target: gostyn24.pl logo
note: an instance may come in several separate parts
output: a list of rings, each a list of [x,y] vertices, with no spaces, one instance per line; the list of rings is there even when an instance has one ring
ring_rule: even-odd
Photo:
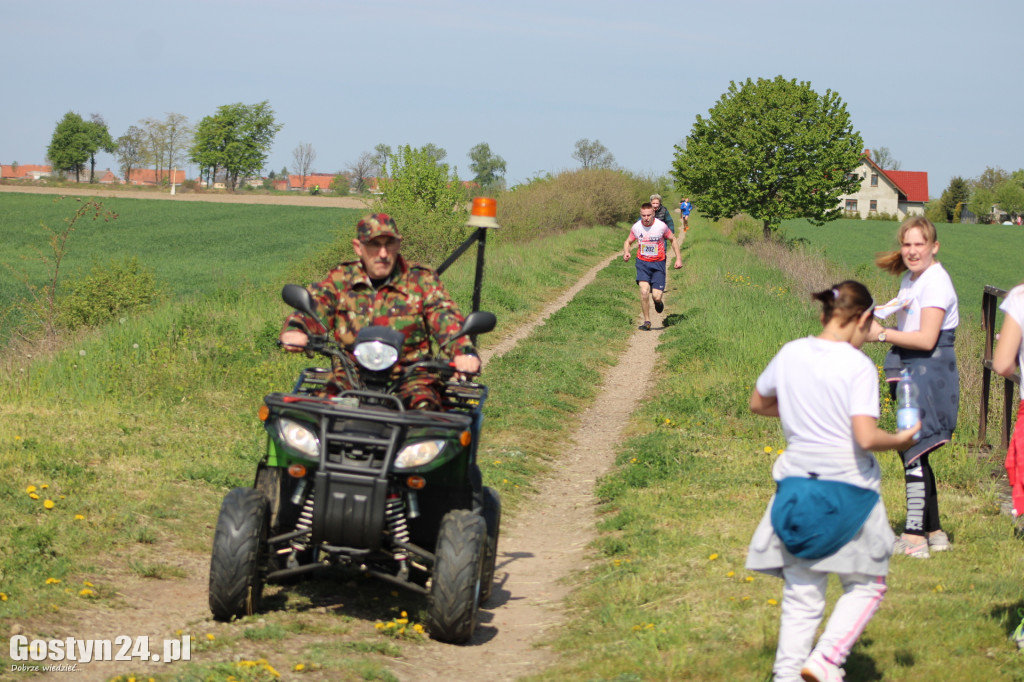
[[[130,637],[121,635],[112,639],[81,639],[70,637],[63,639],[30,639],[22,634],[10,637],[10,659],[15,662],[10,671],[74,670],[78,663],[84,664],[94,661],[160,662],[191,661],[191,635],[184,635],[179,639],[163,639],[161,650],[151,651],[149,636]],[[53,663],[61,664],[54,668]]]

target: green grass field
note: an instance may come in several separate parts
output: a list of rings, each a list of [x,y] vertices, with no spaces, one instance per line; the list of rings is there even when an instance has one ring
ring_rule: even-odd
[[[984,286],[990,285],[1007,290],[1024,280],[1024,227],[993,225],[941,224],[936,226],[940,247],[937,258],[948,271],[958,291],[961,313],[978,321]],[[845,265],[858,278],[878,273],[873,261],[877,252],[896,249],[897,222],[841,219],[820,227],[812,225],[807,220],[793,220],[784,222],[781,229],[786,238],[805,239],[829,259]],[[898,279],[892,276],[890,287],[875,296],[881,300],[888,300],[898,291]]]

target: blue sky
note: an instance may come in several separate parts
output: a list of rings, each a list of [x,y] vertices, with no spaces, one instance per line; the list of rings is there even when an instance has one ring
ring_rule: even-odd
[[[0,0],[0,40],[7,60],[0,75],[0,163],[43,163],[53,129],[67,111],[102,114],[115,138],[141,119],[183,113],[193,125],[223,104],[269,101],[282,128],[268,157],[267,170],[293,166],[292,152],[301,142],[314,145],[317,172],[338,172],[379,143],[442,146],[463,179],[470,177],[468,150],[483,141],[506,160],[509,183],[577,166],[571,155],[578,138],[600,139],[623,168],[661,175],[670,171],[674,145],[686,137],[697,115],[707,113],[734,80],[782,75],[840,94],[867,148],[888,147],[905,170],[928,171],[930,195],[939,196],[952,176],[976,177],[989,165],[1011,171],[1024,166],[1024,42],[1007,37],[1024,24],[1024,3],[1018,0],[849,2],[831,0],[611,2],[592,0],[481,2],[368,0],[356,3],[343,0],[173,0],[169,2],[51,0],[44,2]],[[97,166],[117,168],[114,156],[101,153]]]

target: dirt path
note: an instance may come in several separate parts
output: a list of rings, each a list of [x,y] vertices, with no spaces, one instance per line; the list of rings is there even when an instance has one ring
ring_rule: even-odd
[[[595,536],[594,482],[613,466],[615,449],[628,418],[650,389],[653,378],[651,358],[658,343],[664,315],[653,314],[653,332],[635,331],[619,363],[605,375],[597,401],[585,412],[569,446],[559,460],[558,474],[542,482],[534,499],[523,507],[527,511],[503,523],[496,577],[499,583],[482,613],[480,626],[470,643],[459,648],[434,642],[415,649],[415,670],[392,669],[401,681],[448,680],[454,682],[507,681],[544,668],[555,659],[552,650],[538,647],[566,619],[561,603],[570,590],[563,580],[573,572],[585,568],[591,557],[586,547]],[[573,291],[545,310],[544,318],[572,299]]]

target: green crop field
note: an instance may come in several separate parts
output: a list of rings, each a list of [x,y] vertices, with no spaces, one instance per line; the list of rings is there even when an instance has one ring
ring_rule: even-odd
[[[939,224],[937,228],[940,250],[937,257],[950,274],[959,294],[961,314],[978,320],[984,286],[991,285],[1007,290],[1024,280],[1024,227],[997,225]],[[868,273],[878,272],[873,262],[876,252],[896,249],[897,222],[842,219],[817,227],[804,220],[785,221],[781,229],[788,239],[805,239],[828,258],[849,267],[856,276],[867,279]],[[883,301],[895,296],[899,281],[893,276],[890,288],[876,292],[876,298]]]

